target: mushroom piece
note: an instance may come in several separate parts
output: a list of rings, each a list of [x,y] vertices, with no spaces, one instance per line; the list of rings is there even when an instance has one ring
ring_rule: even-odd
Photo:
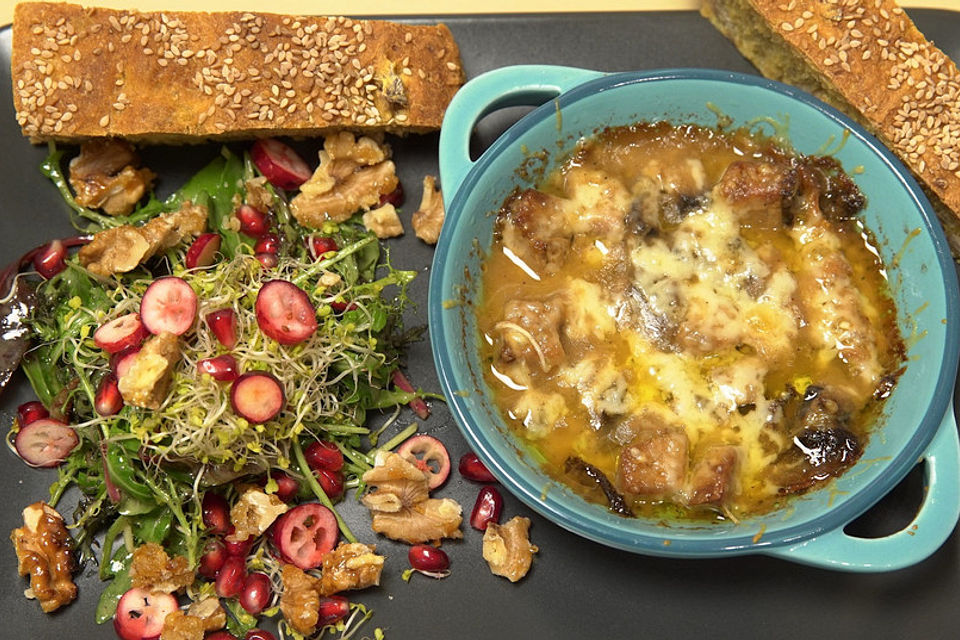
[[[148,168],[138,169],[139,159],[131,144],[120,139],[95,139],[82,143],[80,154],[71,161],[69,167],[69,181],[74,190],[77,203],[85,207],[98,208],[113,216],[128,215],[151,186],[155,175]]]
[[[428,244],[436,244],[439,238],[445,218],[445,211],[441,191],[436,186],[436,180],[434,176],[426,175],[423,180],[423,193],[419,207],[412,217],[412,223],[416,236]]]
[[[378,452],[374,468],[364,474],[363,481],[374,490],[363,496],[362,501],[372,512],[372,530],[395,540],[416,544],[447,538],[462,538],[462,533],[459,529],[462,519],[462,508],[456,501],[447,498],[441,499],[430,498],[427,477],[415,466],[396,453],[388,452]]]
[[[532,564],[533,554],[539,551],[538,547],[529,542],[529,530],[531,522],[528,518],[516,516],[502,526],[492,522],[488,525],[483,537],[483,557],[487,562],[493,574],[504,577],[512,582],[516,582],[524,577],[528,572]]]

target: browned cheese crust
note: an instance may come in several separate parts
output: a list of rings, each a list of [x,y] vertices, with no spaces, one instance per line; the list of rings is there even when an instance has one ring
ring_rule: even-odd
[[[899,155],[926,187],[944,224],[956,256],[960,254],[960,76],[956,64],[924,37],[899,6],[890,0],[705,0],[702,12],[768,77],[800,86],[858,119]]]
[[[367,132],[417,133],[439,128],[445,108],[464,79],[458,48],[446,25],[419,26],[335,17],[280,16],[276,14],[180,12],[144,13],[50,3],[27,3],[16,6],[13,30],[12,71],[15,108],[24,134],[36,142],[107,136],[118,136],[151,143],[192,141],[274,135],[313,136],[344,128]]]

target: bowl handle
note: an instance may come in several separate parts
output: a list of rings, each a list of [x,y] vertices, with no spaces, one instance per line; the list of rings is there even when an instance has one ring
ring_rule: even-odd
[[[570,67],[542,65],[518,65],[505,67],[484,73],[465,84],[456,94],[446,110],[439,141],[439,163],[445,207],[449,208],[453,197],[467,173],[474,164],[469,155],[470,137],[477,122],[484,116],[498,109],[514,106],[528,105],[537,106],[586,81],[605,74],[599,72]]]
[[[960,445],[952,401],[938,430],[922,458],[925,462],[925,494],[924,499],[913,521],[903,530],[882,538],[870,539],[853,537],[845,534],[842,527],[787,548],[765,552],[771,555],[809,565],[839,570],[862,572],[876,572],[900,569],[922,561],[936,551],[950,535],[960,516]]]

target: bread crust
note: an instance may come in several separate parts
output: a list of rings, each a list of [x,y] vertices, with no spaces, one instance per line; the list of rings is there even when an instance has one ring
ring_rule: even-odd
[[[277,135],[314,136],[345,128],[369,133],[383,131],[400,134],[435,130],[440,126],[446,106],[464,79],[458,48],[446,25],[421,26],[337,17],[312,17],[243,12],[178,12],[146,13],[43,2],[18,4],[14,13],[12,63],[14,103],[23,133],[35,142],[119,136],[150,144]]]
[[[702,11],[766,76],[802,87],[856,118],[899,155],[939,203],[953,211],[953,215],[941,215],[956,256],[960,250],[960,76],[956,64],[923,36],[903,10],[890,0],[705,0]]]

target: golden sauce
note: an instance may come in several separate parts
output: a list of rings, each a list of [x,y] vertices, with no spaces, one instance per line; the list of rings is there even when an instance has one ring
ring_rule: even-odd
[[[513,194],[498,215],[496,240],[484,264],[483,299],[477,311],[487,379],[507,424],[543,456],[547,472],[602,503],[605,494],[564,465],[573,457],[604,473],[638,515],[739,518],[769,509],[782,495],[801,492],[843,471],[860,455],[883,398],[902,366],[904,350],[883,270],[870,235],[850,212],[863,206],[858,193],[828,161],[794,157],[745,131],[722,133],[706,128],[656,123],[609,129],[580,144],[571,158],[534,190]]]

